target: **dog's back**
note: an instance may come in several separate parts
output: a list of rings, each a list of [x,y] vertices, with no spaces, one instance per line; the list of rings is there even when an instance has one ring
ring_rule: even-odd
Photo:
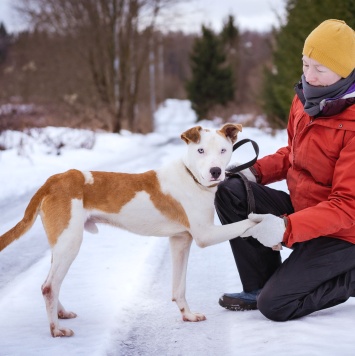
[[[31,228],[40,213],[49,243],[53,248],[63,230],[67,228],[70,220],[74,218],[76,214],[86,214],[86,219],[84,226],[89,232],[97,232],[96,223],[104,223],[123,228],[138,234],[147,235],[168,236],[172,233],[186,230],[189,226],[189,221],[182,205],[169,192],[163,194],[157,172],[153,170],[136,174],[94,171],[90,172],[83,172],[76,170],[69,171],[51,176],[35,194],[28,205],[21,221],[14,227],[0,237],[0,251],[27,232]],[[76,201],[74,210],[72,201]]]

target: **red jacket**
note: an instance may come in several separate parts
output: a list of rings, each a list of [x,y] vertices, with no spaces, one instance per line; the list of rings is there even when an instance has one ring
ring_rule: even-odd
[[[331,116],[314,118],[305,113],[302,102],[296,95],[291,106],[288,128],[288,145],[280,149],[274,154],[265,157],[257,161],[254,167],[259,175],[258,180],[261,184],[268,184],[286,178],[291,199],[295,212],[288,216],[288,223],[283,242],[290,248],[294,243],[308,240],[322,236],[328,236],[348,241],[355,244],[355,105],[350,105],[339,113]]]

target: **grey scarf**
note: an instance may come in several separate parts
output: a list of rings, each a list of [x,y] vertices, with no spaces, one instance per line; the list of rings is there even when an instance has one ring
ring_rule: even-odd
[[[339,81],[329,86],[321,87],[309,85],[306,80],[303,74],[302,76],[302,81],[303,91],[305,99],[304,108],[305,112],[311,116],[314,116],[320,113],[322,109],[320,104],[324,99],[341,97],[347,90],[355,80],[355,70],[347,77],[339,80]]]

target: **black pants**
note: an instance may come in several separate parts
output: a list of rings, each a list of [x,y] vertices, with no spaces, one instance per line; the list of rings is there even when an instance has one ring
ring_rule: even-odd
[[[244,291],[249,292],[258,289],[262,289],[257,301],[259,310],[269,319],[277,321],[285,321],[307,315],[315,311],[331,307],[344,302],[351,296],[355,295],[355,245],[335,238],[319,237],[303,243],[296,243],[290,256],[282,264],[280,253],[262,245],[252,237],[244,238],[237,237],[230,242]],[[242,220],[247,217],[247,196],[243,181],[238,178],[230,178],[219,185],[215,201],[216,211],[223,225]],[[288,194],[256,183],[250,183],[255,199],[255,213],[270,213],[275,215],[290,214],[294,211]]]

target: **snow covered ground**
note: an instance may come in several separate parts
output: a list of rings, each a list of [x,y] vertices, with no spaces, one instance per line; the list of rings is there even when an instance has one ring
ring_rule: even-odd
[[[224,292],[240,291],[241,287],[228,242],[201,250],[193,244],[189,261],[187,285],[187,298],[192,310],[204,313],[207,317],[206,322],[188,323],[182,321],[177,307],[171,300],[171,267],[168,239],[138,236],[112,227],[100,226],[98,235],[86,234],[78,257],[74,262],[62,286],[61,300],[66,308],[79,314],[76,319],[60,321],[64,325],[73,328],[75,337],[54,339],[50,336],[44,304],[40,289],[50,267],[50,252],[39,218],[30,232],[0,253],[0,356],[56,355],[107,355],[112,356],[133,355],[258,355],[354,355],[355,300],[351,299],[342,305],[316,313],[298,320],[284,323],[276,323],[268,320],[257,311],[245,312],[230,312],[218,306],[218,298]],[[179,138],[180,133],[193,124],[194,116],[186,102],[170,101],[158,111],[156,133],[141,135],[125,132],[119,135],[61,129],[49,128],[20,137],[18,133],[8,132],[0,141],[10,147],[16,147],[16,142],[22,141],[21,149],[14,148],[0,152],[0,235],[14,225],[21,217],[31,195],[51,175],[71,168],[112,171],[139,172],[158,167],[183,152],[186,146]],[[286,143],[286,132],[281,131],[272,136],[256,128],[245,128],[238,138],[251,138],[259,143],[261,156],[272,152]],[[253,158],[252,147],[245,147],[234,153],[232,161],[243,162]],[[285,183],[277,183],[275,188],[286,189]],[[282,254],[285,259],[290,251],[284,248]],[[79,147],[92,144],[91,150]]]

